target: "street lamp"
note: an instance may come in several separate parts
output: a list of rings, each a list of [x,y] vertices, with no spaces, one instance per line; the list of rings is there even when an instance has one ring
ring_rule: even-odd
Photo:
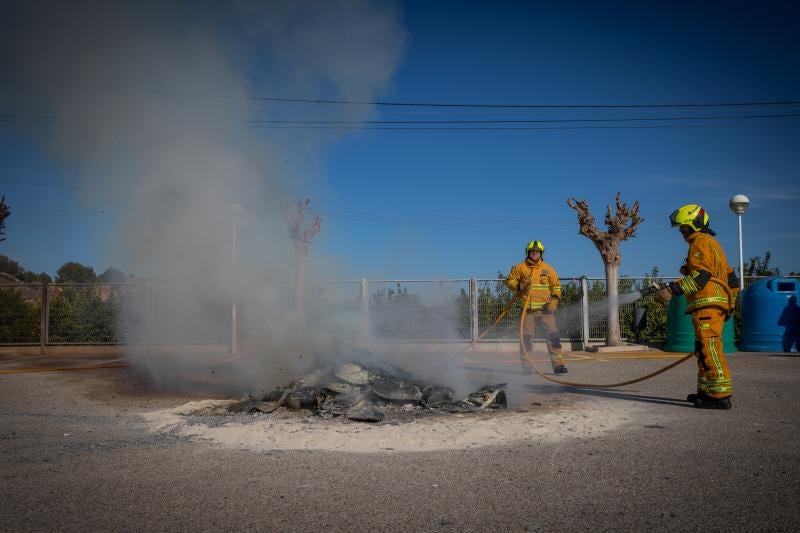
[[[233,218],[232,247],[232,261],[233,295],[231,309],[231,336],[230,351],[232,355],[237,355],[239,351],[238,343],[237,320],[237,296],[238,288],[237,284],[238,276],[238,225],[240,216],[244,209],[239,203],[232,203],[230,206]]]
[[[738,219],[739,254],[739,267],[740,291],[744,290],[743,250],[742,239],[742,216],[748,207],[750,202],[748,197],[742,194],[737,194],[730,199],[729,204],[732,211],[737,215]]]

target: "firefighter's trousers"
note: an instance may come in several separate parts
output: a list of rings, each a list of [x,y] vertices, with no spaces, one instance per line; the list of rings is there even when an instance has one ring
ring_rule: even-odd
[[[560,338],[556,325],[554,313],[538,310],[533,310],[526,313],[523,325],[523,340],[525,347],[529,354],[532,352],[533,344],[533,339],[536,335],[538,331],[545,339],[548,351],[553,369],[564,364],[561,347]],[[522,359],[524,359],[523,351],[521,346],[520,350]]]
[[[697,392],[718,399],[730,397],[732,393],[732,384],[730,371],[723,350],[723,341],[722,337],[725,315],[721,310],[713,307],[706,307],[692,312],[692,318],[695,334],[695,347],[698,366],[698,377]]]

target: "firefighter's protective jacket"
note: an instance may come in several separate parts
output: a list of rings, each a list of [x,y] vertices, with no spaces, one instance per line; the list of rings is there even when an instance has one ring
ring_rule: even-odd
[[[517,303],[519,307],[523,307],[530,291],[529,310],[542,310],[554,299],[561,299],[561,288],[559,278],[552,266],[541,260],[536,263],[527,258],[526,260],[512,267],[506,281],[508,287],[517,295]],[[528,285],[528,292],[524,289]]]
[[[681,290],[687,299],[687,314],[705,307],[716,307],[727,313],[732,312],[735,307],[735,303],[739,288],[739,282],[732,268],[728,265],[724,252],[719,244],[710,234],[702,232],[696,232],[686,237],[689,244],[689,250],[685,265],[687,273],[684,277],[678,280]]]

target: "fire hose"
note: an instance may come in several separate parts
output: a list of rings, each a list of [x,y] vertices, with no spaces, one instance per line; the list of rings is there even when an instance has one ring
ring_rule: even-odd
[[[129,366],[123,362],[115,363],[111,363],[74,367],[52,367],[16,369],[8,370],[0,370],[0,375],[25,373],[67,371],[75,371],[114,368],[121,368]]]
[[[591,388],[610,388],[623,386],[647,380],[671,369],[683,363],[696,354],[694,352],[689,353],[672,363],[658,370],[636,378],[616,383],[601,384],[597,384],[566,381],[553,378],[543,373],[536,365],[527,350],[524,340],[524,320],[528,310],[531,296],[531,292],[529,290],[525,302],[520,319],[519,333],[520,339],[520,344],[524,357],[531,366],[540,376],[546,380],[560,385],[576,387]],[[718,278],[712,277],[710,281],[717,283],[725,290],[730,301],[732,296],[729,287]],[[479,338],[483,337],[487,332],[497,324],[510,307],[514,300],[512,299],[492,326],[485,331]],[[647,295],[643,294],[639,297]]]

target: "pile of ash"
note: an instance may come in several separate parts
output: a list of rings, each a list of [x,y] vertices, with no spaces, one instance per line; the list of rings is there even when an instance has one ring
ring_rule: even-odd
[[[419,415],[439,413],[466,413],[507,407],[505,388],[506,383],[482,387],[462,400],[453,401],[454,390],[446,386],[430,385],[414,380],[410,374],[398,368],[384,364],[382,368],[349,362],[342,362],[332,366],[320,368],[285,387],[278,387],[259,397],[251,396],[229,407],[229,411],[239,413],[271,413],[280,408],[310,411],[323,418],[344,417],[353,421],[376,422],[381,421],[387,413],[411,415]]]

